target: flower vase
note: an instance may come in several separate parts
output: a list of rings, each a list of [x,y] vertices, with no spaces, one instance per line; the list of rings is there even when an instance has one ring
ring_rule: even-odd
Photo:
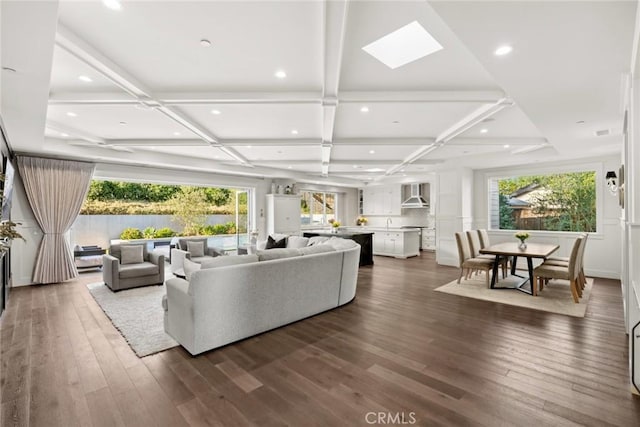
[[[521,240],[519,245],[519,249],[523,250],[527,248],[527,245],[525,240]]]

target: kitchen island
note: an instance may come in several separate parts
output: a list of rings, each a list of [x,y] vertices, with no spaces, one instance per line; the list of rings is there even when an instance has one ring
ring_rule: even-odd
[[[376,255],[388,256],[405,259],[409,257],[419,256],[420,252],[420,230],[416,228],[382,227],[366,227],[366,231],[373,232],[373,254]]]
[[[303,236],[306,237],[320,236],[333,237],[337,237],[354,240],[356,242],[361,245],[360,260],[359,266],[373,265],[373,232],[367,230],[365,231],[353,231],[340,229],[333,233],[331,230],[311,230],[303,231]]]

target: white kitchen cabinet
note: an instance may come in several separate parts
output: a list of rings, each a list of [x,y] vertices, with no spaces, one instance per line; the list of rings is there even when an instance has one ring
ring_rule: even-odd
[[[276,233],[283,234],[299,234],[301,225],[301,199],[299,195],[266,194],[267,202],[266,206],[267,212],[267,233],[272,234]]]
[[[384,216],[392,216],[401,215],[402,192],[400,185],[391,185],[387,186],[377,186],[364,188],[362,196],[363,198],[363,215],[375,216],[377,215]]]
[[[434,229],[423,228],[422,233],[422,250],[435,251],[436,247],[436,230]]]
[[[374,255],[392,256],[398,258],[405,258],[419,255],[419,234],[417,231],[385,230],[374,230],[373,243],[373,251]]]

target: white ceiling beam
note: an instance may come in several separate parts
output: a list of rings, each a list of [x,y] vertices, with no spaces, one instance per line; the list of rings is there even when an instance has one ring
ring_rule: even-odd
[[[491,146],[496,145],[496,146],[508,144],[509,145],[515,145],[524,146],[542,144],[548,143],[547,139],[542,137],[488,137],[476,138],[455,138],[449,141],[446,145],[455,146]]]
[[[82,131],[76,129],[60,123],[51,120],[47,120],[45,127],[58,132],[67,134],[71,137],[83,140],[89,142],[97,144],[102,144],[106,143],[106,140],[89,133]]]
[[[162,106],[156,109],[159,112],[163,114],[167,117],[178,123],[208,143],[215,146],[219,145],[219,141],[217,137],[206,130],[187,117],[183,113],[179,113],[172,108],[166,106]]]
[[[514,105],[513,101],[507,98],[503,98],[494,103],[483,105],[454,124],[439,134],[436,139],[435,143],[423,147],[406,157],[402,163],[391,168],[385,172],[385,175],[392,175],[407,165],[412,163],[430,153],[438,149],[458,135],[462,133],[489,117],[490,117],[503,109]]]
[[[471,128],[487,118],[492,116],[506,107],[509,107],[515,105],[513,101],[507,98],[503,98],[492,104],[487,104],[480,107],[460,120],[438,135],[436,139],[436,144],[445,143]]]
[[[427,144],[431,144],[435,142],[435,138],[402,138],[393,137],[389,138],[342,138],[334,139],[333,142],[334,146],[357,146],[366,145],[364,146],[373,145],[414,145],[421,146]]]
[[[386,160],[333,160],[330,164],[337,166],[347,166],[352,167],[357,164],[358,168],[353,168],[354,171],[365,169],[369,166],[392,165],[399,161],[399,159],[390,159]],[[262,159],[264,160],[256,161],[256,163],[276,165],[313,165],[317,164],[317,160],[286,160],[278,159],[268,160]],[[426,160],[417,162],[414,164],[434,164],[441,163],[441,160]]]
[[[246,92],[241,91],[237,92],[185,92],[179,93],[175,92],[159,93],[155,97],[166,104],[179,105],[236,104],[320,104],[322,99],[322,93],[318,91],[262,92]]]
[[[379,146],[388,145],[421,146],[435,143],[435,138],[340,138],[332,140],[332,148],[338,146],[342,147],[355,146]],[[225,139],[219,140],[220,144],[230,147],[247,146],[314,146],[323,142],[320,138],[272,138],[270,139]],[[134,139],[110,140],[109,142],[117,145],[144,146],[154,146],[188,145],[195,146],[207,144],[200,139],[182,139]],[[544,142],[544,140],[525,138],[524,141],[530,144]],[[489,145],[500,145],[494,138]],[[509,138],[504,141],[517,141],[519,138]],[[469,145],[476,142],[472,141]],[[465,144],[455,144],[458,145],[467,145]]]
[[[503,91],[489,90],[459,90],[437,91],[423,91],[417,90],[415,91],[341,91],[339,99],[342,103],[378,102],[382,103],[391,102],[423,102],[427,103],[432,102],[438,103],[445,102],[478,103],[494,103],[506,97]]]
[[[323,94],[317,91],[265,92],[251,92],[240,91],[236,92],[161,92],[154,95],[153,99],[167,105],[194,105],[227,104],[312,104],[322,105],[323,101]],[[324,96],[328,100],[335,99],[337,103],[356,103],[365,102],[388,103],[411,103],[415,102],[426,103],[495,103],[504,97],[504,92],[497,91],[450,90],[452,91],[342,91],[333,96]],[[135,97],[119,92],[59,92],[50,94],[49,103],[53,105],[93,104],[106,104],[119,105],[134,104],[139,102]]]
[[[325,0],[323,12],[324,26],[324,57],[324,73],[322,102],[323,116],[321,172],[324,177],[328,176],[332,144],[335,125],[336,111],[338,104],[338,93],[342,62],[348,10],[349,6],[349,0],[337,1]]]
[[[137,146],[144,147],[167,146],[208,146],[211,145],[201,139],[112,139],[108,141],[110,145],[119,146]]]

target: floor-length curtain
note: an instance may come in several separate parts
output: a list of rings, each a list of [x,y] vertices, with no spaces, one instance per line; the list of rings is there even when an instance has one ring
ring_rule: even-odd
[[[91,163],[31,157],[18,156],[18,163],[19,171],[23,181],[27,196],[35,217],[44,234],[38,251],[32,281],[36,283],[57,283],[77,277],[78,273],[75,267],[71,250],[64,235],[71,227],[78,215],[89,188],[95,165]]]

